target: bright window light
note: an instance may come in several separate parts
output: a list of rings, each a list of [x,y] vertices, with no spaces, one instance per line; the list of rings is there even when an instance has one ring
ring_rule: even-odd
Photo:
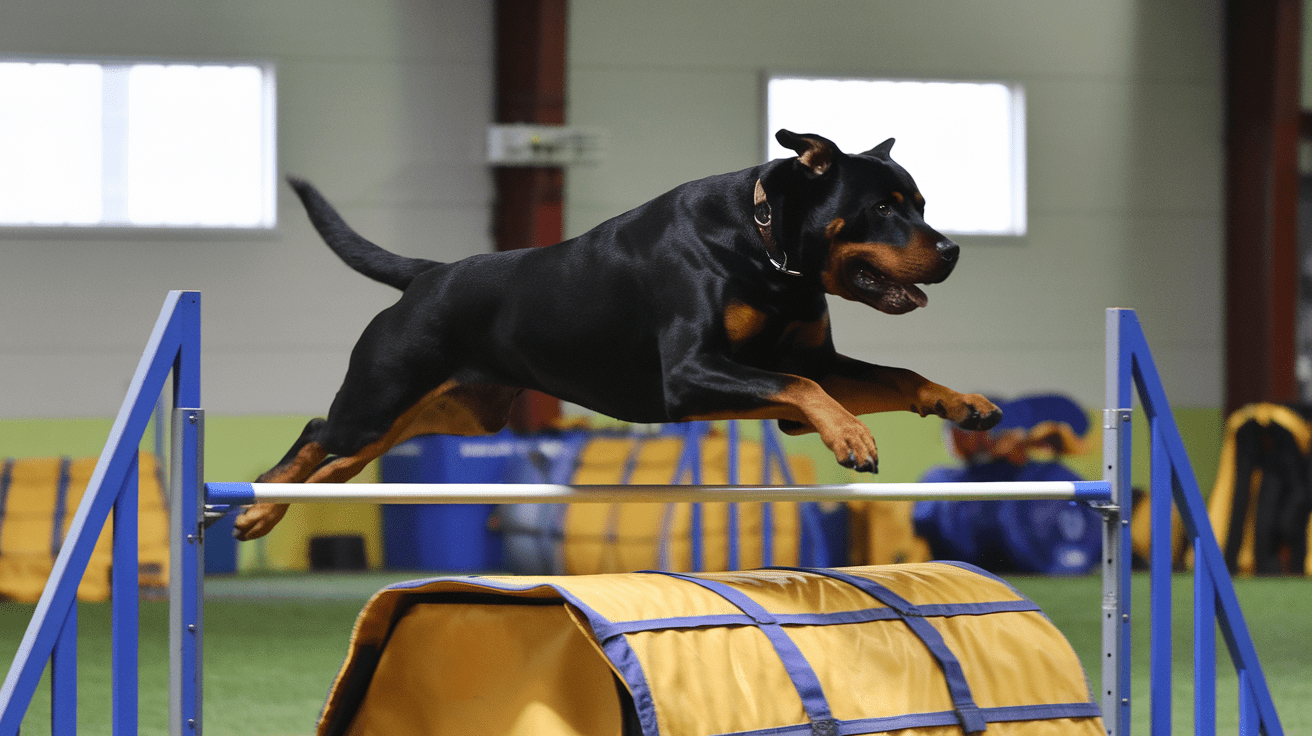
[[[1026,232],[1026,206],[1024,92],[1019,85],[996,82],[935,82],[858,79],[829,79],[779,76],[767,80],[767,158],[772,159],[796,155],[774,141],[774,132],[780,128],[823,135],[849,154],[868,150],[888,137],[897,138],[892,157],[912,174],[928,202],[926,218],[939,231],[957,234],[1022,235]]]
[[[100,173],[102,67],[91,64],[30,64],[0,63],[0,224],[96,224],[102,217],[102,185]]]
[[[116,64],[0,62],[0,225],[219,228],[272,228],[276,221],[274,90],[273,68],[261,65]]]

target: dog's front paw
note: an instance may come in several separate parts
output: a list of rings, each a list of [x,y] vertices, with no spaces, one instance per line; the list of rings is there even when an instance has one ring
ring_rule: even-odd
[[[249,541],[264,536],[269,533],[284,516],[289,508],[289,504],[258,503],[247,507],[235,518],[234,523],[233,536],[240,541]]]
[[[959,402],[955,409],[947,418],[965,430],[980,431],[989,430],[998,424],[1002,417],[1002,412],[998,407],[986,398],[977,394],[960,395]]]
[[[848,417],[827,427],[820,432],[822,440],[834,452],[837,462],[842,466],[861,472],[878,473],[878,455],[874,439],[867,426],[855,417]]]

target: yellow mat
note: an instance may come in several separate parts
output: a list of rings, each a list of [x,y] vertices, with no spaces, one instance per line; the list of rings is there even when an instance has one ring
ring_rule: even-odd
[[[97,462],[95,457],[80,458],[29,458],[4,461],[0,468],[0,596],[18,602],[37,602]],[[166,587],[168,583],[168,515],[157,462],[153,454],[141,453],[139,457],[138,512],[139,536],[139,580],[142,587]],[[78,590],[78,598],[85,601],[105,600],[109,597],[112,535],[112,517],[102,530]]]

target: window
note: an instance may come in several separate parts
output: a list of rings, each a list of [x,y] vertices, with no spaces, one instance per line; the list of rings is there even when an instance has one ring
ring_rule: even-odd
[[[1023,235],[1026,230],[1024,91],[1019,85],[997,82],[946,82],[816,78],[778,75],[767,80],[768,159],[795,155],[775,142],[773,133],[780,128],[823,135],[851,154],[867,150],[890,136],[897,139],[892,156],[913,175],[928,203],[926,218],[939,231],[957,234]]]
[[[257,65],[0,61],[0,226],[66,226],[226,228],[271,228],[276,223],[274,77],[271,66]]]

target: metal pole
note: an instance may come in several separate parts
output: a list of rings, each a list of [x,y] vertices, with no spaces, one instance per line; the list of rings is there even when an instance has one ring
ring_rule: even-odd
[[[984,499],[1106,501],[1110,498],[1107,481],[1039,481],[1031,482],[891,483],[863,483],[820,485],[584,485],[475,483],[419,484],[402,483],[288,484],[236,482],[208,482],[206,502],[218,506],[246,505],[259,502],[291,503],[310,502],[395,503],[573,503],[782,501],[918,500],[923,499],[976,500]]]
[[[172,418],[170,535],[170,713],[169,736],[200,736],[202,732],[202,662],[203,574],[204,566],[203,523],[204,493],[202,456],[204,412],[195,408],[176,408]]]
[[[1130,603],[1129,574],[1130,562],[1128,514],[1130,496],[1130,432],[1132,379],[1129,354],[1123,354],[1120,325],[1122,310],[1108,309],[1106,315],[1106,377],[1103,431],[1104,478],[1110,485],[1110,503],[1101,509],[1104,518],[1102,572],[1102,650],[1101,696],[1104,724],[1109,736],[1128,736],[1130,709]]]

